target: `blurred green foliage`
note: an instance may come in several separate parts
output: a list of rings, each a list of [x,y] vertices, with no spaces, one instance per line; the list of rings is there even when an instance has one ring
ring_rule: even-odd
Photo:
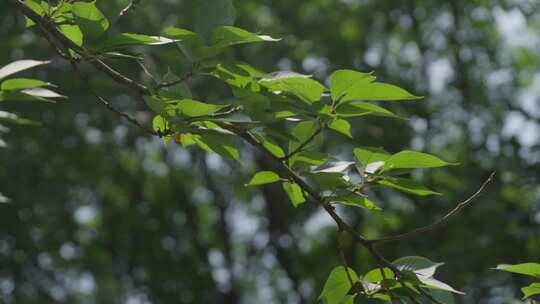
[[[340,263],[336,250],[336,227],[318,210],[305,205],[293,209],[280,185],[270,184],[260,188],[244,186],[256,172],[272,170],[271,166],[246,146],[240,152],[245,166],[195,149],[184,149],[171,143],[165,145],[123,121],[95,101],[74,76],[67,62],[57,57],[44,39],[24,27],[25,19],[5,2],[0,3],[0,67],[17,59],[54,60],[49,66],[26,71],[21,75],[54,83],[70,100],[56,104],[4,103],[1,108],[43,123],[41,127],[17,126],[1,136],[8,146],[0,150],[0,190],[12,203],[0,205],[0,298],[7,303],[252,303],[314,303],[331,269]],[[426,99],[410,105],[391,104],[391,110],[409,121],[355,118],[351,131],[356,145],[382,146],[392,153],[408,148],[426,151],[461,164],[448,169],[416,174],[443,196],[419,198],[379,189],[372,194],[385,212],[376,214],[347,209],[346,219],[368,237],[381,237],[428,224],[473,192],[493,169],[500,176],[471,207],[442,228],[412,240],[380,246],[389,259],[418,254],[445,263],[440,278],[468,294],[455,300],[459,303],[507,303],[518,298],[522,279],[488,269],[498,264],[540,260],[540,115],[537,46],[539,11],[535,1],[421,1],[365,0],[263,1],[235,0],[237,26],[283,38],[280,42],[234,48],[225,52],[226,57],[244,60],[265,71],[290,70],[307,73],[326,83],[331,72],[345,67],[376,74],[380,81],[397,84]],[[155,35],[170,25],[193,30],[199,13],[191,1],[143,1],[121,19],[116,16],[129,2],[119,0],[96,3],[111,21],[110,30]],[[174,45],[165,45],[151,51],[146,47],[133,47],[134,55],[145,58],[148,74],[128,59],[111,59],[111,64],[135,78],[151,82],[149,74],[165,75],[169,70],[179,76],[189,71],[190,63]],[[119,108],[150,124],[151,116],[143,103],[126,95],[116,84],[89,69],[91,82]],[[211,79],[195,79],[190,83],[199,100],[221,101],[222,96],[233,96],[227,87]],[[377,265],[362,248],[345,244],[347,258],[355,269],[367,271]],[[325,137],[325,150],[339,155],[353,150],[336,136]]]

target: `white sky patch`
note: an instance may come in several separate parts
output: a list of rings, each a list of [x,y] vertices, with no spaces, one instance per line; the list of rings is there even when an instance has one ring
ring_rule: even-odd
[[[486,79],[487,83],[488,86],[493,89],[497,88],[499,86],[510,83],[513,79],[512,71],[509,69],[501,69],[496,71],[495,71],[488,74]]]
[[[305,233],[310,237],[317,237],[321,230],[327,227],[335,225],[331,217],[325,212],[321,210],[319,210],[306,221],[304,225]]]
[[[448,81],[450,81],[454,74],[452,67],[448,59],[437,59],[429,65],[428,69],[429,79],[429,83],[430,91],[434,94],[440,93],[445,88]]]
[[[74,219],[78,224],[82,225],[90,223],[98,215],[98,211],[96,207],[89,205],[91,206],[83,206],[76,209],[74,213]]]
[[[532,48],[539,43],[539,38],[528,27],[526,18],[519,9],[515,8],[511,10],[506,11],[500,7],[496,7],[493,11],[497,28],[504,39],[506,44],[511,47],[525,47]]]
[[[536,123],[532,121],[528,121],[521,113],[515,111],[511,111],[506,116],[502,132],[502,136],[509,137],[516,136],[520,144],[526,147],[529,147],[537,143],[540,138],[540,127]]]
[[[540,118],[540,73],[536,73],[530,86],[521,93],[518,100],[522,108],[533,117]]]

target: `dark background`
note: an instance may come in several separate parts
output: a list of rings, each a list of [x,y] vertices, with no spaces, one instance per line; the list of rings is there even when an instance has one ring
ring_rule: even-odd
[[[247,188],[243,186],[254,172],[268,166],[251,149],[240,144],[243,166],[197,150],[162,144],[111,113],[89,96],[64,61],[54,55],[44,39],[24,27],[23,17],[2,1],[0,8],[0,66],[18,59],[53,60],[52,64],[25,74],[56,83],[69,100],[58,104],[2,103],[0,107],[42,122],[42,127],[15,127],[0,136],[9,146],[0,149],[0,191],[13,202],[0,205],[0,303],[314,303],[330,270],[339,263],[335,227],[326,214],[308,204],[293,209],[280,187]],[[437,277],[468,294],[455,300],[459,303],[515,303],[526,280],[488,269],[500,263],[540,262],[540,79],[539,75],[540,15],[537,1],[470,0],[438,1],[351,0],[273,1],[236,0],[237,26],[283,38],[279,43],[237,47],[225,55],[240,59],[266,71],[289,70],[311,74],[323,82],[339,67],[375,72],[379,80],[401,86],[426,98],[420,102],[387,103],[390,109],[411,119],[405,122],[376,118],[353,121],[354,144],[344,144],[344,137],[327,136],[325,146],[336,154],[362,145],[381,146],[392,152],[408,148],[430,152],[452,161],[460,161],[460,166],[416,173],[416,177],[444,195],[418,199],[392,191],[376,191],[373,198],[386,210],[380,214],[342,208],[341,214],[369,238],[392,234],[430,223],[472,193],[494,169],[499,174],[483,195],[469,208],[440,229],[408,241],[387,244],[380,249],[390,259],[415,254],[446,262]],[[192,1],[141,1],[139,8],[115,24],[112,31],[158,34],[167,24],[192,29]],[[118,107],[147,122],[151,115],[144,106],[102,75],[88,68],[92,84]],[[174,46],[133,48],[144,55],[150,72],[163,75],[169,68],[181,76],[189,65]],[[216,80],[205,78],[190,82],[198,100],[232,97],[230,91]],[[347,255],[358,272],[365,272],[375,265],[364,250],[348,246]],[[102,11],[113,21],[128,1],[97,1]],[[117,60],[111,64],[132,76],[149,81],[139,67],[128,61]]]

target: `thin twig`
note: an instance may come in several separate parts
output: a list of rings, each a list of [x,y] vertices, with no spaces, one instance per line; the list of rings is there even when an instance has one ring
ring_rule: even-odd
[[[150,134],[150,135],[159,136],[159,134],[154,131],[147,128],[134,118],[127,114],[117,109],[107,100],[98,94],[92,87],[87,77],[83,75],[78,67],[77,63],[73,60],[70,61],[72,67],[74,71],[80,78],[82,82],[89,92],[108,109],[113,112],[122,117],[139,128]]]
[[[287,155],[281,158],[280,157],[280,161],[285,161],[297,153],[301,152],[309,143],[313,141],[318,134],[322,131],[322,126],[319,125],[315,131],[301,144],[295,149],[287,154]]]
[[[141,0],[131,0],[125,8],[121,10],[121,11],[119,14],[119,18],[124,16],[130,12],[131,11],[135,9],[138,4],[139,4]]]
[[[71,49],[80,55],[82,59],[88,59],[92,57],[87,50],[76,44],[59,31],[54,23],[36,13],[24,4],[23,0],[10,0],[11,3],[24,15],[40,26],[63,45],[67,49]],[[140,94],[150,95],[151,91],[144,85],[135,81],[115,70],[99,59],[94,58],[90,62],[98,69],[108,75],[114,80],[119,83],[130,87]]]
[[[435,222],[427,226],[421,227],[408,232],[392,236],[385,237],[383,238],[370,240],[371,242],[376,243],[381,243],[385,242],[403,240],[408,239],[417,235],[429,232],[433,230],[446,223],[450,218],[458,213],[463,209],[467,207],[483,192],[486,187],[493,179],[496,173],[494,170],[490,175],[483,183],[475,193],[465,200],[456,205],[456,207],[451,210],[441,218]]]
[[[193,75],[194,74],[193,69],[180,78],[176,80],[167,82],[163,82],[155,86],[157,87],[154,88],[158,89],[166,87],[174,86],[175,85],[186,81],[190,79]]]

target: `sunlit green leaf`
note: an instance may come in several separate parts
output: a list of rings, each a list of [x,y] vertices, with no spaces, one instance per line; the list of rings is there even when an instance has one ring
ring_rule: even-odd
[[[378,211],[383,210],[366,197],[356,194],[352,193],[344,196],[341,196],[331,197],[330,200],[333,203],[337,203],[343,205],[351,206],[356,207],[360,207],[365,208],[369,210]]]
[[[24,60],[19,60],[10,63],[1,68],[0,69],[0,79],[2,79],[12,74],[25,70],[32,68],[39,65],[48,64],[50,61],[25,60]]]
[[[386,267],[382,268],[379,268],[373,269],[366,273],[363,277],[364,280],[371,283],[376,283],[380,282],[385,279],[392,279],[395,277],[394,272],[390,269]],[[384,275],[383,277],[383,273],[384,271]]]
[[[358,276],[354,270],[350,268],[346,268],[342,266],[338,266],[340,267],[336,267],[332,270],[325,283],[322,291],[318,299],[325,304],[341,304],[343,300],[346,296],[352,287],[351,281],[355,284],[358,280]]]
[[[114,36],[108,38],[98,44],[97,43],[97,48],[103,50],[107,50],[119,48],[131,45],[160,45],[175,42],[175,40],[159,36],[151,36],[139,34],[129,33],[121,33]]]
[[[363,147],[361,148],[354,148],[353,152],[357,161],[363,166],[367,166],[368,164],[380,161],[385,161],[392,156],[382,148],[372,147]]]
[[[540,264],[538,263],[532,263],[528,262],[530,263],[524,263],[511,265],[507,264],[501,264],[496,267],[497,270],[500,270],[513,273],[526,275],[531,276],[538,278],[540,278]]]
[[[217,65],[215,70],[212,75],[224,81],[230,85],[235,86],[241,88],[247,87],[248,85],[255,86],[260,86],[255,82],[267,74],[245,63],[241,62],[231,62],[229,63],[221,63]],[[258,88],[250,88],[253,90]]]
[[[444,265],[444,263],[440,263],[434,262],[426,258],[418,256],[407,256],[395,260],[391,263],[401,270],[405,270],[414,272],[419,275],[430,277],[434,275],[438,267]]]
[[[14,78],[6,80],[5,81],[1,83],[0,89],[5,91],[12,90],[19,90],[24,89],[41,87],[47,85],[47,83],[40,80],[24,78]]]
[[[375,77],[370,73],[363,73],[352,70],[336,70],[330,77],[330,88],[331,92],[332,100],[337,101],[341,97],[346,94],[350,91],[354,91],[354,88],[371,82],[375,80]]]
[[[315,80],[306,75],[299,74],[291,72],[277,72],[263,78],[258,82],[262,85],[266,87],[271,91],[277,93],[285,92],[296,96],[305,102],[309,104],[320,99],[323,92],[326,90],[324,86]]]
[[[109,22],[99,9],[95,6],[95,1],[90,2],[76,2],[72,4],[72,12],[75,20],[81,31],[83,32],[85,41],[89,40],[94,40],[99,37],[107,30],[109,26]]]
[[[406,271],[414,273],[419,281],[422,283],[421,285],[428,288],[443,290],[460,294],[465,294],[457,290],[456,290],[447,284],[437,280],[433,276],[437,268],[445,263],[439,263],[433,262],[426,258],[418,256],[409,256],[400,258],[392,262],[400,271],[404,272]]]
[[[281,147],[276,143],[267,137],[260,135],[256,135],[256,136],[259,141],[264,147],[267,150],[276,157],[281,158],[285,156],[285,153]]]
[[[184,99],[178,103],[177,107],[183,115],[191,117],[203,116],[208,115],[214,113],[227,106],[228,105],[219,105],[206,103],[189,99]]]
[[[526,287],[522,288],[521,290],[523,293],[523,298],[524,300],[533,296],[540,295],[540,282],[535,282]]]
[[[349,117],[364,116],[368,115],[386,117],[399,119],[403,119],[395,114],[379,106],[372,104],[368,103],[354,102],[349,103],[343,103],[339,105],[336,109],[336,114],[341,117]]]
[[[30,89],[25,89],[21,91],[22,93],[33,96],[37,97],[46,98],[65,98],[66,96],[58,94],[58,93],[46,88],[28,88]]]
[[[69,39],[79,46],[82,46],[83,42],[83,34],[80,29],[79,26],[70,24],[63,24],[59,26],[60,33],[61,32]]]
[[[305,197],[301,188],[298,184],[289,182],[283,182],[282,186],[283,186],[284,191],[286,192],[294,207],[298,206],[306,201]]]
[[[275,173],[271,171],[262,171],[257,173],[256,173],[248,183],[248,185],[260,185],[272,183],[280,181],[281,179],[278,174]]]
[[[161,116],[160,115],[156,115],[152,120],[153,130],[157,132],[163,132],[167,130],[167,120]]]
[[[405,90],[396,86],[384,83],[371,82],[366,84],[353,87],[348,90],[346,94],[342,97],[341,102],[356,100],[407,100],[418,99],[422,97],[413,95]]]
[[[434,191],[413,180],[408,179],[404,178],[390,177],[386,177],[376,182],[382,185],[391,187],[404,192],[413,194],[421,196],[434,195],[440,195],[440,193]]]
[[[333,121],[328,125],[329,128],[347,136],[347,137],[352,138],[351,130],[351,126],[349,122],[343,119],[337,119]]]
[[[425,153],[407,150],[394,154],[389,158],[385,161],[384,170],[401,169],[428,168],[440,167],[452,165],[456,165],[458,163],[450,163],[443,160],[435,156]]]
[[[222,48],[238,44],[252,43],[255,42],[278,41],[281,39],[276,39],[266,35],[258,35],[237,27],[231,26],[220,26],[213,30],[211,36],[211,46],[214,48]]]

